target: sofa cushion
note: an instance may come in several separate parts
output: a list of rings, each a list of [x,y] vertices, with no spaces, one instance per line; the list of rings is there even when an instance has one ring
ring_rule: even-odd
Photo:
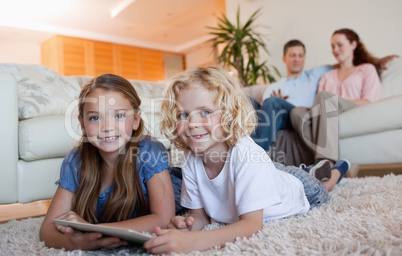
[[[54,158],[48,159],[27,162],[22,160],[18,160],[18,194],[18,203],[27,203],[38,200],[50,199],[53,197],[58,185],[55,185],[55,183],[60,177],[60,170],[62,162],[64,158]]]
[[[170,149],[170,143],[166,137],[161,133],[161,127],[162,117],[160,109],[161,109],[161,97],[154,97],[140,96],[141,100],[141,104],[140,108],[141,110],[141,116],[145,126],[147,132],[152,136],[156,138],[161,142],[162,142],[167,149]]]
[[[17,81],[19,104],[19,119],[25,119],[39,116],[54,115],[62,115],[69,104],[78,97],[80,89],[77,83],[72,84],[68,82],[60,75],[47,67],[40,65],[33,65],[9,63],[2,63],[0,66],[0,70],[8,72],[14,75]]]
[[[163,94],[166,87],[167,82],[151,82],[135,80],[129,80],[132,85],[133,85],[141,100],[140,108],[142,112],[142,118],[144,121],[145,126],[148,132],[154,137],[161,141],[167,149],[170,149],[170,142],[162,135],[161,130],[161,125],[162,117],[160,109],[163,98]]]
[[[387,131],[397,129],[402,129],[402,116],[398,112],[402,107],[402,95],[386,98],[375,102],[351,109],[343,113],[339,116],[340,128],[339,132],[340,138],[345,138]]]
[[[387,70],[384,70],[381,74],[381,80],[383,87],[385,97],[388,97],[402,94],[402,57],[398,57],[400,58],[396,58],[388,63],[387,64]]]
[[[65,116],[47,116],[34,118],[20,121],[19,124],[19,157],[25,161],[29,161],[59,157],[64,157],[75,145],[81,134],[79,123],[77,118],[71,118],[71,121],[65,121]]]
[[[80,89],[91,79],[93,78],[93,76],[81,75],[73,75],[71,76],[63,76],[64,79],[69,82],[71,81],[78,84]]]
[[[340,142],[340,159],[348,159],[351,163],[361,165],[385,164],[402,163],[402,129],[396,129],[394,130],[381,132],[373,134],[369,134],[341,139]]]
[[[246,95],[253,98],[260,104],[264,103],[263,102],[263,96],[266,89],[268,88],[269,84],[264,84],[266,85],[255,85],[242,88]]]

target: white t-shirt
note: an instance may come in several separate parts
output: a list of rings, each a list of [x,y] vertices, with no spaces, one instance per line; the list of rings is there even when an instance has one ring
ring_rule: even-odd
[[[226,223],[234,223],[239,221],[239,216],[252,211],[263,209],[263,220],[265,221],[282,218],[298,214],[302,214],[308,211],[310,206],[304,193],[303,183],[294,176],[282,171],[276,169],[266,152],[260,147],[248,136],[244,136],[234,147],[230,149],[224,166],[219,175],[210,181],[205,171],[202,159],[191,152],[186,153],[183,157],[182,162],[183,184],[182,183],[181,202],[182,206],[191,209],[197,209],[204,208],[208,216],[219,222]]]

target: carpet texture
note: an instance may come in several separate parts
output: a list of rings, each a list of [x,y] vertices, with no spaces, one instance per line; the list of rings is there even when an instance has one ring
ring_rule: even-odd
[[[320,208],[316,208],[301,216],[265,223],[263,229],[248,239],[239,237],[234,243],[228,243],[222,248],[216,248],[203,252],[194,252],[189,255],[329,255],[402,255],[402,175],[395,176],[391,174],[384,177],[346,178],[330,193],[331,200]],[[43,217],[39,218],[32,218],[18,221],[14,220],[0,226],[0,255],[139,255],[147,254],[142,248],[131,247],[109,250],[101,250],[88,252],[78,251],[67,251],[48,248],[38,239],[38,233]],[[216,223],[206,226],[206,229],[218,228],[221,224]]]

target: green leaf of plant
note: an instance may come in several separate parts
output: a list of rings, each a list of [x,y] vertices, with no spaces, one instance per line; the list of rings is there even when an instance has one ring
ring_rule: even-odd
[[[240,21],[240,4],[237,9],[236,18],[236,23],[234,24],[224,15],[218,18],[217,27],[205,27],[210,30],[209,34],[213,37],[206,41],[212,45],[212,47],[215,52],[223,45],[221,52],[217,58],[219,63],[226,67],[232,67],[236,69],[241,83],[243,83],[247,86],[255,84],[260,76],[263,79],[264,83],[268,80],[271,82],[275,81],[275,77],[271,73],[269,66],[271,66],[276,75],[281,76],[277,68],[271,65],[266,65],[266,60],[260,63],[259,58],[259,51],[263,49],[269,56],[269,52],[263,39],[264,36],[256,31],[254,23],[261,14],[262,9],[260,8],[253,13],[246,21],[243,26]]]

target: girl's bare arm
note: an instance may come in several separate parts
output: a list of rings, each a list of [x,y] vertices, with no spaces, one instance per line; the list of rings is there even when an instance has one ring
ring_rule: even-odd
[[[149,197],[150,214],[132,219],[119,222],[109,223],[104,223],[100,225],[132,229],[140,232],[145,231],[150,233],[154,232],[154,227],[159,226],[163,228],[167,228],[167,226],[171,219],[175,214],[175,203],[173,187],[171,180],[170,175],[167,169],[159,173],[155,173],[147,182],[147,186]]]

